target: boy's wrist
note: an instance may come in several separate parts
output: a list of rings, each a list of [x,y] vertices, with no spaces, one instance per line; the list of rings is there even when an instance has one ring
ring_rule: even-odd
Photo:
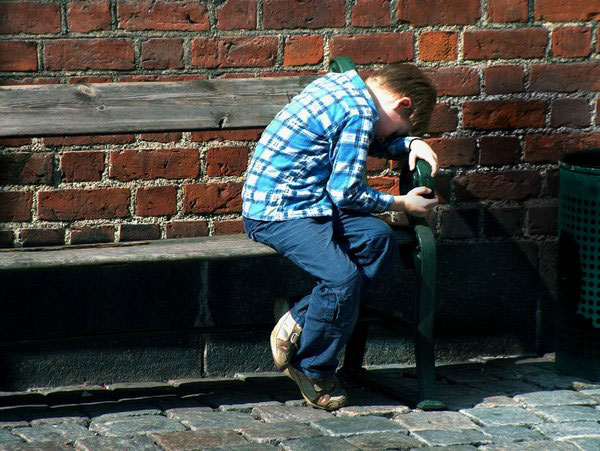
[[[400,212],[404,212],[406,211],[405,202],[405,196],[394,196],[394,202],[393,202],[391,210],[393,211]]]

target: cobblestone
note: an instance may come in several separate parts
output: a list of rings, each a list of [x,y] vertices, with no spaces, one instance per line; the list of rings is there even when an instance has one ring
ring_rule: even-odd
[[[251,444],[239,445],[228,445],[223,447],[209,448],[204,449],[204,451],[271,451],[281,449],[277,447],[272,445],[267,444],[263,444],[249,443]]]
[[[252,411],[252,415],[261,420],[267,423],[288,422],[311,423],[311,422],[332,417],[332,414],[322,410],[314,409],[310,407],[274,406],[263,406],[261,407],[255,407]]]
[[[262,443],[276,444],[283,441],[302,438],[308,438],[320,435],[318,431],[305,424],[293,423],[287,423],[283,425],[280,423],[257,423],[259,424],[242,428],[241,432],[244,437],[253,442]]]
[[[176,419],[192,430],[195,431],[199,430],[224,429],[238,430],[244,427],[251,426],[258,422],[249,415],[238,412],[196,412],[194,413],[180,414]]]
[[[106,421],[91,421],[90,430],[106,436],[128,436],[143,435],[151,433],[168,432],[173,432],[185,430],[185,427],[179,422],[157,415],[149,415],[145,416],[135,417]]]
[[[247,444],[247,440],[239,434],[232,431],[218,430],[210,430],[208,431],[189,431],[159,434],[153,434],[152,437],[165,451],[195,450],[205,448],[229,446],[243,444]]]
[[[459,429],[451,430],[422,430],[410,433],[415,437],[430,446],[447,446],[468,444],[479,445],[488,444],[492,443],[491,436],[484,434],[481,430],[469,429]]]
[[[577,439],[572,439],[567,442],[574,444],[578,449],[585,451],[597,451],[600,447],[600,438],[575,438]]]
[[[285,451],[312,451],[316,450],[323,451],[354,451],[362,449],[353,445],[346,440],[335,437],[325,436],[311,437],[313,438],[291,440],[283,443],[279,446]]]
[[[72,451],[73,449],[71,446],[60,443],[48,442],[44,442],[42,443],[22,443],[12,444],[0,445],[0,451],[25,451],[29,450],[34,451],[61,451],[68,450]]]
[[[0,429],[0,445],[4,444],[13,443],[22,443],[23,441],[21,438],[15,435],[10,431],[6,429]]]
[[[491,436],[493,443],[500,445],[519,442],[539,440],[543,440],[544,438],[541,433],[524,426],[489,426],[482,429],[484,433]]]
[[[96,403],[84,406],[82,409],[87,415],[97,421],[103,420],[104,421],[123,418],[132,417],[152,415],[160,415],[162,411],[151,405],[146,403],[126,401],[128,402],[114,402]]]
[[[156,445],[153,440],[145,436],[131,438],[125,437],[106,437],[96,436],[83,439],[80,439],[75,442],[75,446],[78,450],[85,451],[94,451],[117,450],[125,451],[129,450],[134,451],[161,451],[161,448]]]
[[[465,416],[457,412],[418,412],[395,416],[394,420],[411,431],[454,429],[478,429],[478,426]]]
[[[498,407],[494,408],[483,408],[463,409],[460,412],[466,415],[477,423],[483,426],[520,426],[537,424],[543,422],[541,418],[530,412],[522,408],[516,407]]]
[[[533,427],[547,437],[554,440],[566,440],[575,437],[591,437],[600,438],[600,424],[597,422],[571,422],[567,423],[547,423],[536,425]]]
[[[583,393],[569,390],[557,390],[553,391],[541,391],[514,396],[516,400],[529,407],[548,406],[573,405],[593,405],[597,403],[594,398]]]
[[[353,406],[345,407],[336,412],[336,417],[348,417],[371,416],[376,416],[391,417],[395,415],[402,414],[410,412],[410,408],[403,406],[379,406],[373,405],[371,406]]]
[[[556,407],[533,408],[533,412],[548,421],[555,422],[593,421],[600,421],[600,411],[588,406],[560,406]]]
[[[249,412],[255,407],[270,405],[280,405],[282,404],[266,395],[258,393],[245,393],[230,391],[201,396],[197,399],[202,403],[214,408],[224,411],[232,411]]]
[[[87,428],[77,424],[63,423],[65,424],[49,425],[43,424],[30,427],[20,428],[13,429],[13,433],[29,442],[54,442],[71,443],[78,439],[93,436],[94,434],[87,429]]]
[[[423,444],[413,437],[402,433],[391,433],[387,432],[385,433],[364,434],[348,437],[345,440],[360,449],[365,450],[394,449],[404,449],[419,448]]]
[[[366,417],[348,418],[340,418],[336,417],[317,421],[310,424],[324,434],[336,437],[346,437],[359,434],[382,432],[406,432],[406,430],[399,424],[385,418],[379,417],[374,417],[364,416]]]

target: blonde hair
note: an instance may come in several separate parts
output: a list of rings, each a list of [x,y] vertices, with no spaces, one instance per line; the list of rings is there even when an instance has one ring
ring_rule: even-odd
[[[409,97],[412,101],[410,116],[411,127],[409,134],[418,136],[423,135],[427,130],[433,109],[435,105],[437,93],[435,88],[431,82],[417,66],[410,64],[393,64],[377,70],[371,74],[369,78],[373,78],[385,89],[392,93]]]

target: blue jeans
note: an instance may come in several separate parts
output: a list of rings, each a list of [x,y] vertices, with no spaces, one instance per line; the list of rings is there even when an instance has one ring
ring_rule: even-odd
[[[270,246],[314,277],[317,283],[312,292],[294,305],[291,310],[293,318],[303,329],[298,350],[290,363],[312,379],[323,379],[334,374],[338,364],[337,356],[350,337],[358,317],[361,294],[371,287],[394,266],[398,259],[398,246],[392,230],[386,223],[372,216],[346,210],[335,210],[333,217],[302,218],[283,221],[260,221],[244,218],[244,227],[249,237],[253,240]]]

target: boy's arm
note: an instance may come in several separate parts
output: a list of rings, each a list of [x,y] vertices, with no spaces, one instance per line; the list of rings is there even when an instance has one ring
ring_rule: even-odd
[[[414,170],[417,158],[425,160],[432,166],[432,177],[436,175],[438,171],[438,160],[437,156],[430,146],[422,139],[418,137],[398,137],[383,143],[373,142],[369,148],[369,155],[381,158],[392,159],[408,155],[409,157],[409,170]]]

